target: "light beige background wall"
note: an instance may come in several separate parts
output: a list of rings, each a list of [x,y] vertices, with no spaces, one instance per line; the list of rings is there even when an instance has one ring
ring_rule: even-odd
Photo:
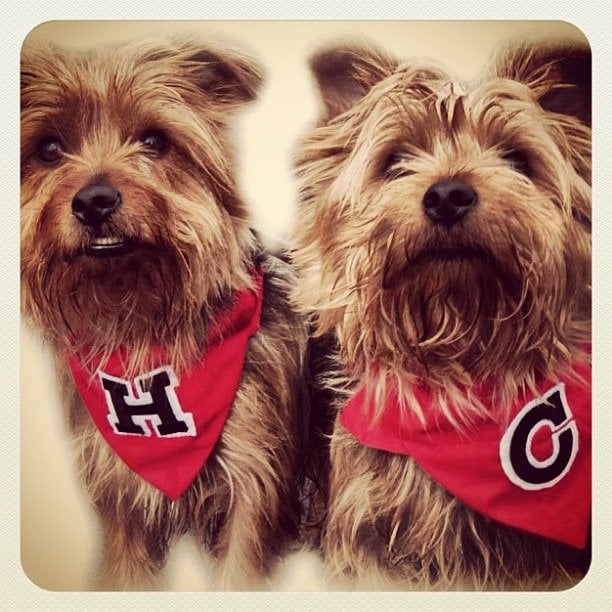
[[[242,191],[253,208],[254,225],[274,240],[281,240],[291,223],[296,193],[289,162],[298,137],[315,118],[317,103],[306,64],[308,56],[319,44],[347,36],[368,39],[403,57],[418,56],[436,60],[463,79],[474,78],[495,46],[510,38],[582,38],[582,34],[570,24],[559,22],[259,22],[50,22],[37,27],[26,39],[26,45],[46,40],[78,49],[150,35],[159,36],[188,30],[213,38],[236,42],[259,57],[267,72],[266,84],[259,100],[242,114],[237,131],[240,153]],[[98,524],[79,485],[69,440],[64,429],[48,353],[36,335],[23,324],[21,346],[21,518],[22,564],[29,578],[38,586],[52,590],[86,590],[96,563],[99,541]],[[317,557],[303,553],[289,557],[273,581],[275,590],[327,590]],[[200,590],[209,588],[208,573],[193,544],[183,541],[169,562],[169,577],[172,590]]]

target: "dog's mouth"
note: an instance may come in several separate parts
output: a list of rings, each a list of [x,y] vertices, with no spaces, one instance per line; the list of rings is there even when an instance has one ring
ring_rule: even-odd
[[[84,254],[94,257],[106,257],[122,255],[130,251],[134,246],[134,242],[124,237],[116,236],[108,237],[93,237],[89,243],[82,249]]]
[[[419,270],[427,269],[432,266],[445,268],[446,264],[453,265],[453,269],[448,272],[452,274],[457,272],[456,266],[475,266],[496,269],[495,259],[486,249],[478,245],[431,245],[415,253],[406,254],[406,260],[403,266],[393,274],[385,273],[383,281],[383,288],[392,288],[400,275],[412,274]]]

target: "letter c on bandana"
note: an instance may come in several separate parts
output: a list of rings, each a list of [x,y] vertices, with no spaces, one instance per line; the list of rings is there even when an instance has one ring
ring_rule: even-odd
[[[560,481],[569,471],[577,454],[579,441],[578,430],[566,398],[564,382],[553,386],[546,394],[527,403],[513,420],[501,440],[499,449],[501,465],[506,475],[512,483],[525,490],[539,490],[551,487]],[[548,428],[553,446],[550,456],[544,459],[537,459],[531,447],[535,436],[542,428]]]

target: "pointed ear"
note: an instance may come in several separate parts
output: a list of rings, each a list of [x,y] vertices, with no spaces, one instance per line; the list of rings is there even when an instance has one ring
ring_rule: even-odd
[[[210,100],[223,107],[239,105],[255,99],[263,80],[263,72],[256,61],[236,48],[205,44],[194,38],[180,38],[161,44],[145,45],[140,48],[141,54],[137,61],[144,64],[149,63],[153,64],[157,72],[162,68],[166,74],[186,79]]]
[[[344,44],[324,48],[314,54],[310,59],[309,64],[318,85],[324,106],[324,119],[329,120],[351,108],[356,102],[366,95],[375,84],[393,73],[398,64],[397,60],[377,49],[370,46]]]
[[[55,52],[55,48],[46,44],[37,46],[23,46],[21,51],[20,62],[20,87],[22,91],[30,86],[34,85],[47,75],[49,62],[54,58]]]
[[[20,61],[20,89],[22,90],[28,87],[36,80],[37,74],[35,69],[36,65],[36,61],[32,52],[28,50],[22,49]]]
[[[255,61],[251,58],[234,49],[215,50],[211,49],[202,49],[189,54],[185,59],[183,64],[188,73],[190,78],[205,94],[214,98],[216,102],[222,104],[235,105],[254,100],[263,81],[263,72]]]
[[[592,79],[591,68],[591,53],[587,44],[568,42],[564,43],[538,45],[532,44],[525,44],[504,50],[495,57],[494,70],[496,76],[519,81],[531,87],[536,93],[540,105],[547,111],[573,116],[587,125],[591,124]]]

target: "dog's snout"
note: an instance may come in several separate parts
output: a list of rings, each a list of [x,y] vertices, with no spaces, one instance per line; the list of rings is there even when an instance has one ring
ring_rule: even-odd
[[[478,199],[476,191],[466,183],[454,180],[436,182],[428,189],[423,198],[423,204],[425,212],[430,219],[436,223],[449,226],[457,222],[464,217],[467,212],[476,205]]]
[[[90,185],[78,191],[72,201],[72,212],[81,223],[88,226],[98,226],[108,219],[119,206],[121,202],[121,195],[117,190],[112,187],[104,185]]]

